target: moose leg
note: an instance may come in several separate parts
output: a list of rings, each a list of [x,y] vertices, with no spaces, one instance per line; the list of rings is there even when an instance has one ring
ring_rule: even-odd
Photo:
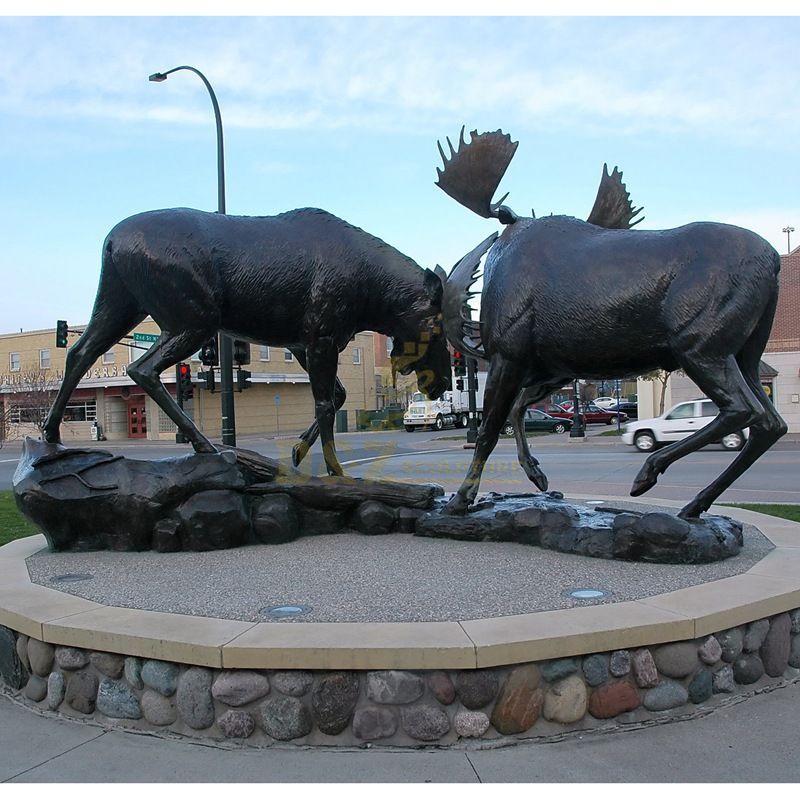
[[[511,418],[513,423],[518,459],[523,470],[530,480],[542,491],[547,491],[548,485],[548,480],[544,472],[540,469],[538,460],[531,454],[524,426],[524,413],[528,406],[543,399],[555,389],[564,384],[564,379],[557,381],[549,381],[545,383],[538,383],[528,386],[520,392],[515,401],[511,411]]]
[[[315,402],[315,411],[316,421],[322,442],[323,453],[328,473],[332,475],[343,475],[344,473],[336,455],[333,432],[335,411],[334,393],[335,389],[338,355],[338,348],[331,337],[317,340],[306,349],[307,369]]]
[[[764,391],[758,375],[759,362],[771,325],[771,316],[769,316],[770,324],[764,326],[764,331],[756,331],[737,358],[742,373],[748,385],[758,400],[763,412],[759,418],[749,424],[749,436],[743,448],[734,460],[718,478],[696,496],[679,514],[685,518],[695,517],[708,509],[724,490],[728,487],[788,430],[787,426]],[[759,342],[757,337],[759,332],[766,332]]]
[[[319,426],[315,419],[311,424],[300,436],[300,441],[294,445],[292,452],[292,463],[296,468],[302,462],[319,435]],[[336,412],[342,407],[346,399],[346,389],[337,375],[334,387],[334,406]],[[308,371],[305,350],[298,348],[289,348],[304,370]]]
[[[216,448],[198,429],[192,421],[180,408],[161,382],[160,375],[163,371],[195,353],[208,338],[214,334],[214,330],[197,330],[183,331],[174,335],[163,329],[159,338],[150,349],[128,367],[127,373],[135,383],[143,388],[146,392],[175,424],[193,446],[196,452],[211,453],[217,452]]]
[[[96,359],[106,352],[117,342],[147,316],[134,307],[112,309],[105,306],[98,313],[96,308],[88,325],[76,343],[69,350],[67,356],[64,377],[53,405],[50,410],[43,426],[43,439],[51,443],[60,443],[60,426],[67,403],[80,380]]]
[[[728,356],[722,359],[685,361],[681,364],[686,372],[719,408],[719,415],[708,424],[684,440],[675,442],[664,449],[650,455],[638,474],[631,490],[631,496],[637,496],[648,490],[656,483],[658,475],[662,473],[674,462],[684,456],[758,421],[764,415],[764,410],[742,374],[734,356]],[[681,516],[697,516],[702,511],[690,505],[681,511]],[[723,485],[715,496],[725,489]]]
[[[491,361],[485,388],[483,421],[479,429],[473,458],[463,483],[445,507],[444,512],[453,515],[464,514],[477,495],[484,466],[488,458],[495,447],[500,433],[508,417],[513,403],[520,390],[522,379],[522,370],[515,363],[500,356],[494,356]]]

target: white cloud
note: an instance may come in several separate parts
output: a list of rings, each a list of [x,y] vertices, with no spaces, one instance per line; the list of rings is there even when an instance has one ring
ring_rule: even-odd
[[[145,85],[147,73],[187,62],[200,65],[224,100],[225,126],[308,129],[349,127],[384,129],[412,124],[421,132],[439,130],[453,119],[499,118],[504,126],[558,130],[581,125],[618,132],[682,131],[719,136],[794,141],[800,131],[800,109],[789,99],[797,86],[791,70],[798,20],[672,19],[334,18],[88,19],[3,20],[0,27],[9,46],[0,53],[0,106],[6,114],[104,117],[126,121],[137,116],[191,124],[207,123],[207,98],[195,78],[175,75],[157,88]]]

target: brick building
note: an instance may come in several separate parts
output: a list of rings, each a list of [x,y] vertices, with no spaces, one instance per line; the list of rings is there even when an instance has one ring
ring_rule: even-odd
[[[95,422],[108,440],[135,438],[174,440],[176,426],[127,374],[127,366],[149,346],[127,339],[106,352],[82,378],[68,405],[62,428],[62,441],[89,440]],[[55,348],[55,330],[49,329],[0,335],[0,434],[8,438],[38,433],[35,422],[51,404],[63,374],[67,350]],[[249,370],[252,374],[250,389],[234,394],[237,434],[279,434],[301,431],[313,421],[314,405],[308,376],[289,351],[281,348],[251,345]],[[355,410],[376,408],[375,361],[373,333],[359,333],[339,357],[339,376],[347,390],[348,429],[355,429]],[[201,390],[195,374],[204,369],[196,355],[191,361],[194,384],[193,399],[186,404],[186,410],[205,434],[212,438],[221,436],[220,394]],[[174,367],[161,375],[162,382],[174,397],[176,381]],[[148,318],[132,334],[158,334],[158,326]],[[70,346],[81,331],[80,326],[69,337]]]

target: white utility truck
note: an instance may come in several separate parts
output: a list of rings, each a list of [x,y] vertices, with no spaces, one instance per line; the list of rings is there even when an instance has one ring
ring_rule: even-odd
[[[415,392],[403,417],[405,431],[410,432],[427,427],[439,430],[449,427],[467,428],[469,421],[469,394],[466,389],[467,377],[459,378],[452,375],[454,390],[445,392],[439,400],[430,400],[421,392]],[[484,393],[487,373],[483,371],[477,371],[476,412],[478,424],[481,422]],[[458,386],[463,384],[464,390],[458,390]]]

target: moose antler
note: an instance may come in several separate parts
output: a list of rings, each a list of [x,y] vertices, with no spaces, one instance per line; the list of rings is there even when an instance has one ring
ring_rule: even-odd
[[[465,126],[461,127],[458,150],[454,148],[448,136],[447,141],[450,152],[449,158],[445,153],[440,142],[436,141],[443,161],[443,169],[437,168],[438,180],[435,184],[461,204],[485,218],[498,218],[501,205],[507,194],[496,203],[490,202],[518,146],[518,142],[511,142],[511,136],[500,131],[478,134],[476,129],[470,133],[471,139],[468,144],[464,138]]]
[[[484,352],[480,322],[472,320],[472,313],[469,303],[470,298],[475,295],[470,289],[480,276],[479,271],[482,259],[498,237],[498,233],[494,232],[455,265],[444,285],[442,304],[443,327],[448,340],[456,350],[463,351],[475,358],[484,358]]]
[[[630,201],[630,196],[622,179],[622,172],[615,166],[613,172],[609,176],[607,164],[604,164],[603,173],[595,202],[587,221],[592,224],[611,229],[629,229],[643,220],[643,216],[634,220],[633,218],[642,211],[644,207],[634,208]]]

